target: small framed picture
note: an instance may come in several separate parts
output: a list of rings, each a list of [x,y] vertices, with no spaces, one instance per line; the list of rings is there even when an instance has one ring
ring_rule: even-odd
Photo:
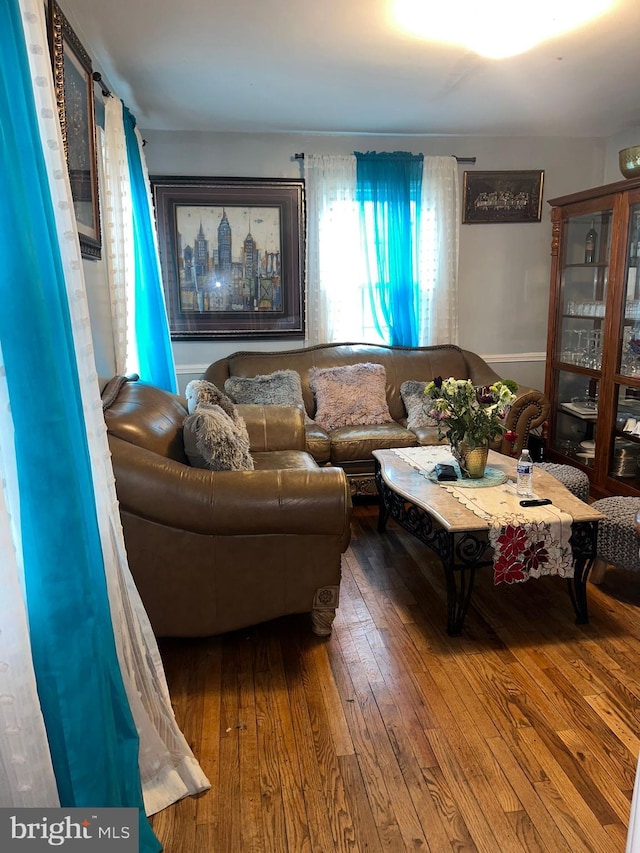
[[[92,63],[87,53],[55,0],[49,0],[48,12],[50,45],[56,98],[71,186],[71,190],[82,257],[99,259],[101,255],[101,239],[99,214],[98,181],[95,130]]]
[[[541,216],[544,171],[539,170],[527,171],[465,171],[463,189],[463,215],[462,222],[466,224],[483,223],[540,222]]]
[[[249,337],[259,338],[301,336],[304,332],[304,285],[305,227],[304,182],[300,180],[268,179],[171,177],[151,176],[151,184],[156,212],[163,281],[171,338],[195,339]]]

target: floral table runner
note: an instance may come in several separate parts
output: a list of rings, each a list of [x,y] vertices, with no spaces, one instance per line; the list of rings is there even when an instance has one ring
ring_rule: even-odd
[[[573,577],[573,558],[570,544],[572,516],[552,505],[522,509],[513,481],[509,481],[503,484],[481,488],[461,488],[454,482],[438,483],[466,507],[489,523],[489,540],[493,548],[494,583],[513,583],[552,574],[567,578]],[[433,481],[433,468],[438,463],[452,464],[459,470],[448,446],[440,446],[397,449],[393,451],[413,468]]]

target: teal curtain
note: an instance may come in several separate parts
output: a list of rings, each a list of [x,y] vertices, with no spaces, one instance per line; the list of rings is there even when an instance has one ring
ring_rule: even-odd
[[[2,301],[0,337],[15,436],[15,448],[20,498],[20,531],[23,550],[26,600],[35,673],[61,804],[66,807],[126,806],[139,808],[141,851],[157,851],[161,848],[145,816],[138,767],[138,738],[123,685],[114,642],[94,498],[91,465],[87,445],[68,304],[52,206],[38,128],[18,0],[0,2],[0,156],[3,167],[3,190],[0,200],[0,253]]]
[[[357,162],[357,177],[356,198],[360,207],[361,229],[368,276],[367,286],[375,328],[379,335],[391,345],[418,346],[420,322],[420,299],[418,275],[420,208],[423,156],[402,152],[384,153],[370,152],[364,153],[354,152]]]
[[[136,120],[123,103],[123,119],[131,184],[135,262],[135,331],[138,359],[138,371],[140,379],[177,394],[176,377],[157,254],[152,215],[149,205],[146,176],[143,169],[138,142],[135,132]]]

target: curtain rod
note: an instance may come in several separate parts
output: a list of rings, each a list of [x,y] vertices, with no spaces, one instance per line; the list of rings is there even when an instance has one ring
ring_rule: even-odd
[[[107,88],[102,79],[102,76],[100,72],[95,71],[92,75],[93,80],[100,85],[103,97],[111,97],[112,95],[111,91]]]
[[[462,163],[475,164],[477,159],[476,157],[458,157],[454,155],[457,162]],[[295,153],[294,158],[297,160],[303,160],[305,156],[304,153]]]
[[[102,79],[100,72],[94,71],[92,75],[93,80],[100,85],[103,97],[113,97],[112,92],[107,88]],[[146,139],[142,139],[142,147],[145,147],[147,143]]]

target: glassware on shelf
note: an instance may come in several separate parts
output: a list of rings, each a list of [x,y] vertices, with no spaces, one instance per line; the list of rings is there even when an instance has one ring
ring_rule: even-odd
[[[601,369],[602,359],[602,329],[582,329],[564,329],[561,352],[562,361],[596,370]]]
[[[574,362],[577,344],[577,333],[575,329],[565,329],[564,335],[565,347],[563,351],[563,361],[570,363]]]
[[[605,317],[605,303],[599,300],[595,300],[580,302],[573,300],[567,302],[566,312],[567,316],[598,317]],[[638,309],[638,316],[640,316],[640,306]]]
[[[587,358],[587,343],[588,329],[581,329],[576,331],[576,342],[573,363],[581,366],[585,366],[585,362]]]
[[[586,346],[582,366],[597,370],[601,369],[602,359],[602,330],[593,330],[587,333]]]
[[[571,403],[576,410],[586,414],[597,414],[597,405],[598,401],[596,397],[583,396],[585,397],[571,397]]]

